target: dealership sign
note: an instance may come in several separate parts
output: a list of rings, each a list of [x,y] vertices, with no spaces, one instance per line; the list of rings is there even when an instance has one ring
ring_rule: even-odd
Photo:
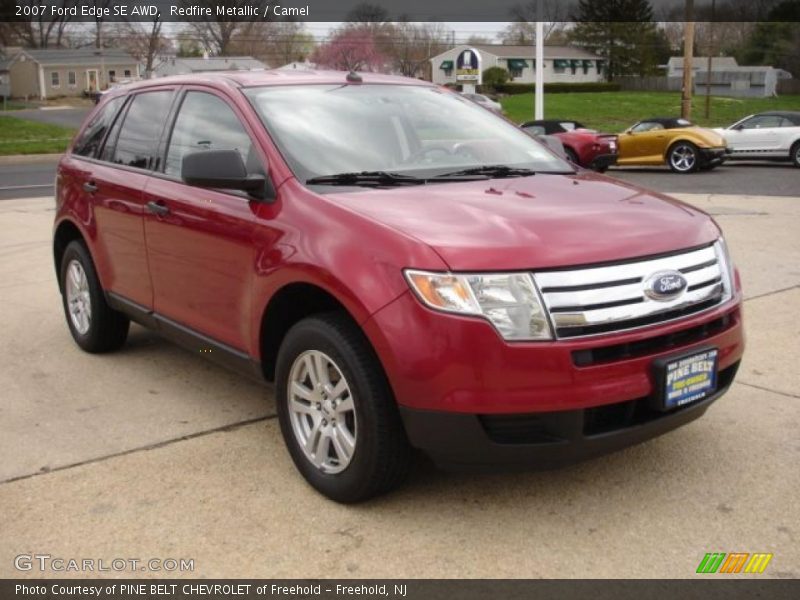
[[[481,57],[477,50],[469,48],[464,50],[457,56],[456,63],[456,82],[465,83],[470,83],[476,85],[480,85],[482,81],[481,74]]]

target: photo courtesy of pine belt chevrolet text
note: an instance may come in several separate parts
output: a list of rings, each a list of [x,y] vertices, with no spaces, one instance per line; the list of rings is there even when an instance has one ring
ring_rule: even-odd
[[[207,358],[273,386],[282,435],[295,466],[312,487],[337,502],[357,502],[388,491],[402,483],[420,450],[445,469],[495,470],[553,468],[611,452],[671,431],[703,415],[731,386],[744,351],[741,284],[719,227],[708,214],[679,201],[574,165],[499,115],[443,87],[409,78],[330,71],[247,71],[170,77],[126,85],[103,95],[58,166],[53,254],[67,325],[78,347],[95,354],[121,349],[133,320]]]

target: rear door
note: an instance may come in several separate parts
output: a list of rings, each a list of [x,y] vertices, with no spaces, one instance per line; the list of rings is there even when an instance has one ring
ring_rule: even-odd
[[[99,251],[107,262],[106,290],[142,307],[151,308],[153,303],[153,293],[145,244],[143,219],[144,209],[143,191],[152,168],[156,167],[158,146],[174,95],[174,89],[167,88],[140,92],[130,97],[123,112],[115,122],[98,157],[92,164],[91,173],[86,189],[92,197],[97,225]]]
[[[234,149],[240,152],[250,174],[266,174],[262,155],[253,140],[254,136],[239,111],[227,97],[213,90],[199,87],[189,87],[183,93],[167,146],[162,172],[151,179],[145,192],[145,200],[152,210],[145,216],[145,227],[154,293],[154,308],[158,316],[238,351],[248,352],[251,305],[251,287],[254,274],[254,252],[252,239],[255,220],[250,198],[243,192],[192,187],[183,183],[181,177],[182,159],[187,153],[214,150]]]

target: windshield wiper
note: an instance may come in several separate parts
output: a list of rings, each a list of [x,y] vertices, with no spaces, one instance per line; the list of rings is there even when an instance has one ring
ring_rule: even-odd
[[[384,171],[362,171],[319,176],[308,179],[305,183],[313,185],[343,185],[366,186],[413,185],[419,185],[427,183],[425,179],[403,174]]]
[[[537,171],[525,168],[517,168],[506,165],[483,165],[443,174],[431,179],[436,179],[457,176],[482,175],[491,178],[514,177],[519,177],[536,175]]]

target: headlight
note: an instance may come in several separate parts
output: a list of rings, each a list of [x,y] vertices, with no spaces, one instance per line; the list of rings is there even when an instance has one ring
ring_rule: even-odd
[[[505,340],[551,340],[552,336],[547,315],[531,275],[526,273],[458,274],[406,270],[405,274],[411,287],[422,301],[431,308],[453,313],[483,317],[493,324]]]
[[[716,256],[721,268],[723,285],[724,286],[723,301],[729,300],[734,294],[735,279],[734,272],[734,267],[728,251],[727,246],[723,238],[719,238],[714,245]]]

